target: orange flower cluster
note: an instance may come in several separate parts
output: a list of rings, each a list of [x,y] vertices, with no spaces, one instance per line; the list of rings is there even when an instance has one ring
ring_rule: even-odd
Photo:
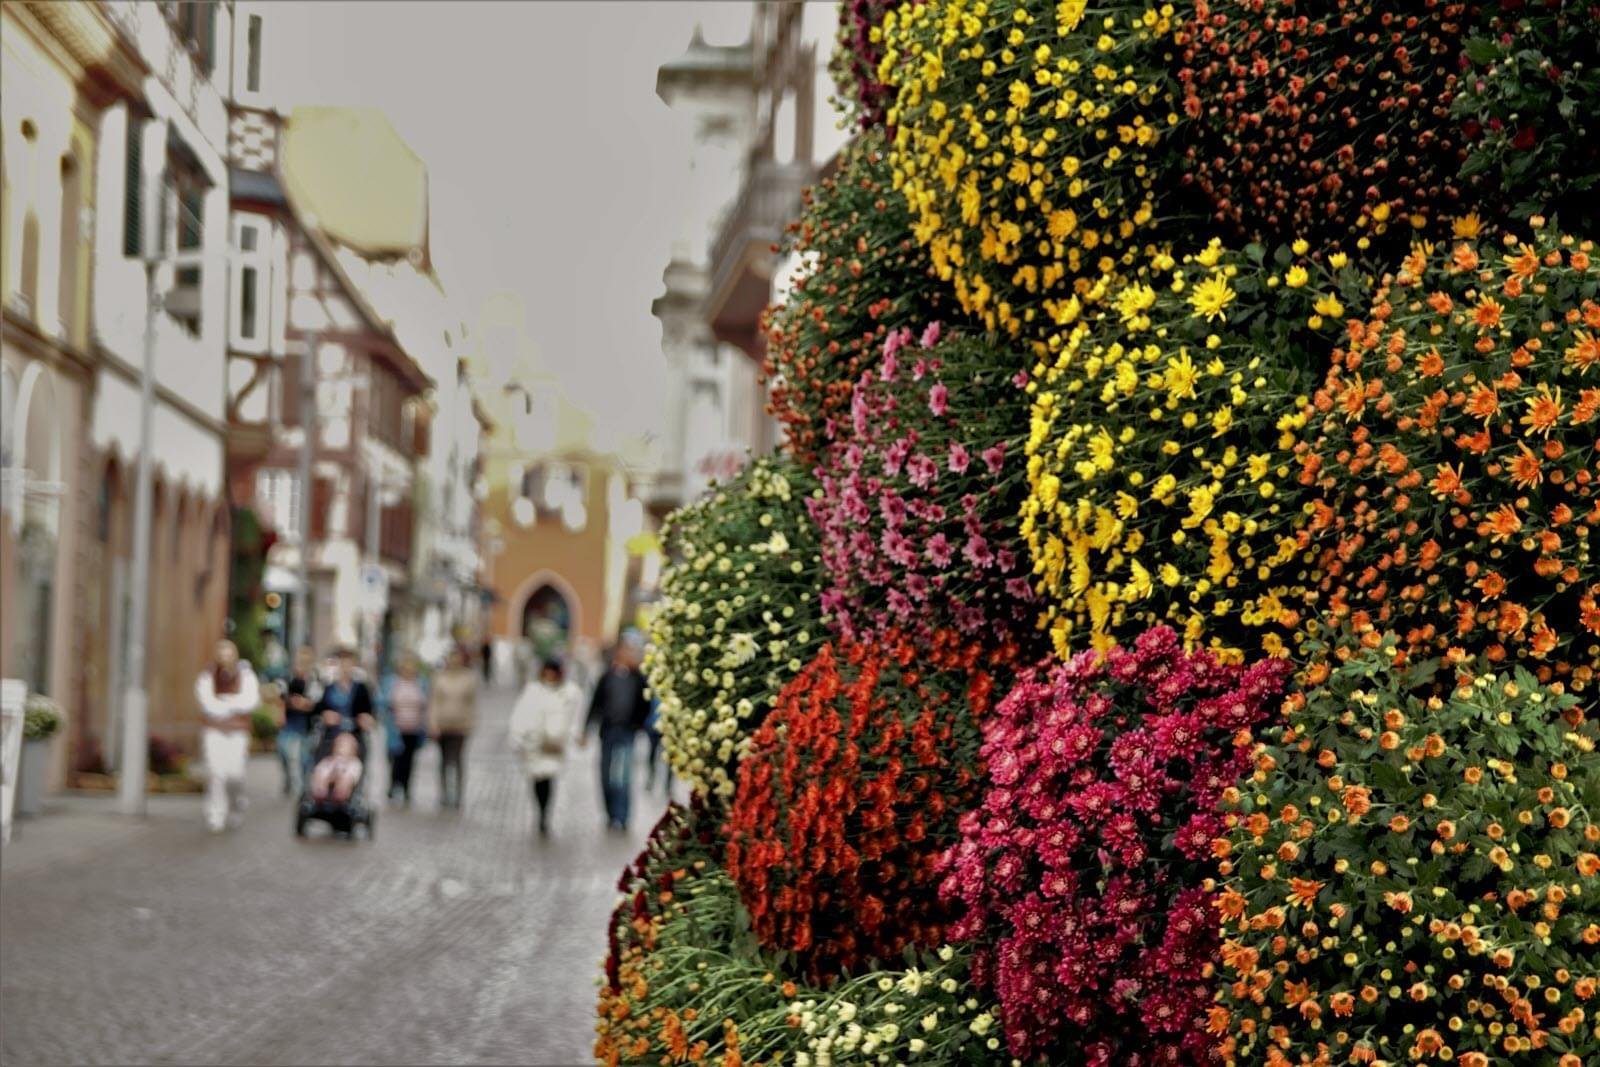
[[[1408,649],[1419,654],[1483,651],[1490,661],[1525,660],[1542,681],[1563,678],[1579,691],[1591,681],[1600,658],[1600,585],[1591,548],[1600,508],[1600,272],[1595,269],[1593,244],[1539,228],[1530,243],[1507,237],[1502,252],[1464,240],[1447,250],[1418,246],[1378,294],[1367,316],[1347,323],[1348,336],[1313,404],[1321,430],[1298,448],[1299,482],[1314,491],[1300,543],[1313,553],[1328,620],[1398,628]]]
[[[1575,1067],[1600,1062],[1600,826],[1591,813],[1600,779],[1596,727],[1558,685],[1542,686],[1526,670],[1465,674],[1449,697],[1426,696],[1427,665],[1410,665],[1392,634],[1379,637],[1288,700],[1286,724],[1270,730],[1255,756],[1255,772],[1227,794],[1229,832],[1213,846],[1225,878],[1217,899],[1224,927],[1219,996],[1208,1021],[1227,1064],[1302,1064],[1434,1062]]]
[[[1196,185],[1213,205],[1215,217],[1252,237],[1304,236],[1347,241],[1353,231],[1365,240],[1401,237],[1443,210],[1450,213],[1461,199],[1461,137],[1449,111],[1460,80],[1456,64],[1471,6],[1454,0],[1418,0],[1409,6],[1363,0],[1338,0],[1312,5],[1286,0],[1196,0],[1188,26],[1180,78],[1185,114],[1192,120],[1183,183]]]

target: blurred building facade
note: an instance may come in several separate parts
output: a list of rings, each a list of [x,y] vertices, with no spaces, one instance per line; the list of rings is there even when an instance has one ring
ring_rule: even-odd
[[[494,591],[488,624],[500,678],[510,680],[528,665],[525,657],[559,650],[574,660],[580,675],[595,668],[604,649],[632,619],[639,585],[652,576],[645,510],[636,496],[636,457],[595,446],[593,420],[568,399],[563,388],[532,348],[519,302],[509,296],[489,307],[474,334],[474,376],[491,428],[484,456],[482,549],[486,584]]]
[[[669,366],[672,391],[659,473],[652,479],[648,496],[653,510],[661,513],[699,495],[713,479],[724,480],[740,470],[748,454],[769,451],[777,442],[777,426],[766,410],[767,391],[760,372],[764,349],[760,318],[797,265],[774,249],[799,210],[801,190],[824,173],[848,138],[829,99],[833,87],[827,71],[837,16],[829,5],[766,1],[754,3],[749,39],[737,45],[708,45],[697,28],[684,54],[658,70],[657,94],[679,116],[693,191],[663,276],[664,292],[651,306],[662,327],[662,353]]]
[[[140,433],[139,379],[153,281],[154,304],[153,516],[147,664],[151,735],[182,744],[194,733],[192,679],[222,631],[227,595],[230,516],[223,485],[227,227],[226,114],[221,87],[230,79],[231,3],[19,3],[3,4],[3,164],[6,479],[5,600],[0,671],[59,701],[67,715],[67,743],[55,746],[55,781],[73,764],[88,770],[115,763],[127,636],[134,478]],[[148,248],[158,264],[150,280],[140,256]]]
[[[229,477],[234,503],[251,508],[277,535],[268,557],[263,591],[283,598],[280,623],[291,617],[294,598],[305,595],[309,608],[308,640],[317,647],[361,643],[374,658],[405,647],[437,660],[453,638],[479,626],[476,484],[484,413],[475,405],[463,355],[466,331],[429,264],[427,170],[380,113],[360,109],[301,108],[286,116],[276,106],[269,49],[287,44],[271,34],[272,4],[240,3],[234,25],[235,77],[230,95],[229,160],[232,196],[233,300],[229,348]],[[309,543],[301,545],[299,461],[308,424],[313,435]],[[307,552],[311,583],[306,594],[297,587],[301,552]]]
[[[193,751],[198,727],[192,681],[228,627],[235,504],[253,508],[279,534],[264,590],[293,594],[302,503],[312,516],[311,638],[320,646],[380,638],[439,657],[451,640],[482,630],[480,446],[488,423],[470,376],[465,329],[428,262],[427,170],[379,115],[325,108],[283,116],[270,93],[271,4],[223,1],[61,3],[6,0],[0,6],[0,564],[0,675],[56,700],[66,714],[65,740],[53,745],[52,787],[79,772],[117,769],[127,653],[145,330],[153,331],[152,514],[146,684],[152,743]],[[295,474],[307,422],[314,426],[313,488],[303,503]],[[382,569],[387,596],[376,605],[359,581],[367,564]],[[309,399],[296,387],[303,364],[313,371]]]

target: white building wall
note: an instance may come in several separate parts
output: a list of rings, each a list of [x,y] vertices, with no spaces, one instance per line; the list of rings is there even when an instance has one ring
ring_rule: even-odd
[[[806,3],[803,10],[801,35],[804,42],[814,47],[815,72],[813,85],[812,130],[812,158],[818,166],[825,164],[847,143],[852,132],[844,122],[844,115],[831,104],[834,88],[828,65],[833,51],[839,14],[836,4]]]
[[[143,220],[147,240],[156,234],[158,216],[151,191],[159,186],[171,138],[180,141],[199,163],[209,187],[202,197],[202,248],[184,255],[185,263],[200,266],[199,333],[195,336],[165,312],[155,315],[154,378],[161,391],[182,401],[182,405],[159,404],[152,431],[152,458],[175,479],[214,497],[222,492],[223,452],[221,425],[225,410],[229,238],[227,170],[222,153],[226,143],[226,111],[215,83],[229,77],[229,48],[217,48],[216,66],[209,78],[178,40],[156,5],[113,1],[103,5],[108,15],[135,39],[152,72],[143,88],[152,115],[142,128],[143,187],[146,192]],[[144,262],[125,254],[124,237],[129,107],[122,103],[105,111],[97,144],[93,335],[114,359],[137,371],[143,365],[148,287]],[[129,459],[137,454],[140,436],[137,386],[115,370],[101,370],[93,427],[94,444]],[[174,284],[175,264],[167,257],[154,273],[157,291],[169,292]],[[229,8],[216,4],[216,41],[230,40]],[[182,409],[186,406],[201,416],[197,420]]]

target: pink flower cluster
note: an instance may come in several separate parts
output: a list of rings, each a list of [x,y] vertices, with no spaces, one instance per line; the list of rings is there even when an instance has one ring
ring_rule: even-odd
[[[1036,611],[1026,555],[1014,550],[1017,515],[1027,488],[1022,456],[1027,413],[1015,394],[1027,377],[1004,370],[1018,361],[986,344],[962,338],[942,339],[938,322],[917,335],[907,327],[887,335],[878,371],[861,376],[852,395],[850,435],[825,451],[817,470],[822,492],[808,503],[822,537],[823,570],[831,580],[820,601],[845,636],[867,640],[894,627],[919,640],[941,626],[990,640],[1036,641]]]
[[[964,909],[950,932],[955,940],[976,942],[973,979],[997,995],[1012,1055],[1025,1059],[1053,1054],[1069,1043],[1088,1065],[1208,1064],[1212,1041],[1204,1025],[1212,990],[1200,974],[1218,948],[1211,895],[1202,889],[1212,840],[1222,832],[1219,797],[1248,768],[1252,730],[1268,716],[1289,675],[1285,661],[1268,659],[1247,667],[1222,665],[1206,652],[1186,653],[1170,627],[1143,632],[1132,647],[1085,653],[1025,676],[984,723],[983,756],[989,784],[981,807],[962,816],[960,841],[943,857],[941,893]]]

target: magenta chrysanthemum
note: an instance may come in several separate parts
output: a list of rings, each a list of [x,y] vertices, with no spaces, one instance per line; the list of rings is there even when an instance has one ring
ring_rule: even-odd
[[[944,859],[943,895],[965,909],[951,932],[956,939],[975,941],[974,980],[998,995],[1011,1053],[1019,1058],[1050,1057],[1070,1044],[1076,1061],[1095,1065],[1206,1064],[1213,1044],[1203,1021],[1213,993],[1201,970],[1217,948],[1216,923],[1204,882],[1212,841],[1224,827],[1217,811],[1223,791],[1248,769],[1252,731],[1268,714],[1290,671],[1280,659],[1247,666],[1223,665],[1207,652],[1185,653],[1175,631],[1161,626],[1141,635],[1132,647],[1084,653],[1024,677],[985,723],[982,754],[989,784],[982,806],[961,819],[962,840]]]

